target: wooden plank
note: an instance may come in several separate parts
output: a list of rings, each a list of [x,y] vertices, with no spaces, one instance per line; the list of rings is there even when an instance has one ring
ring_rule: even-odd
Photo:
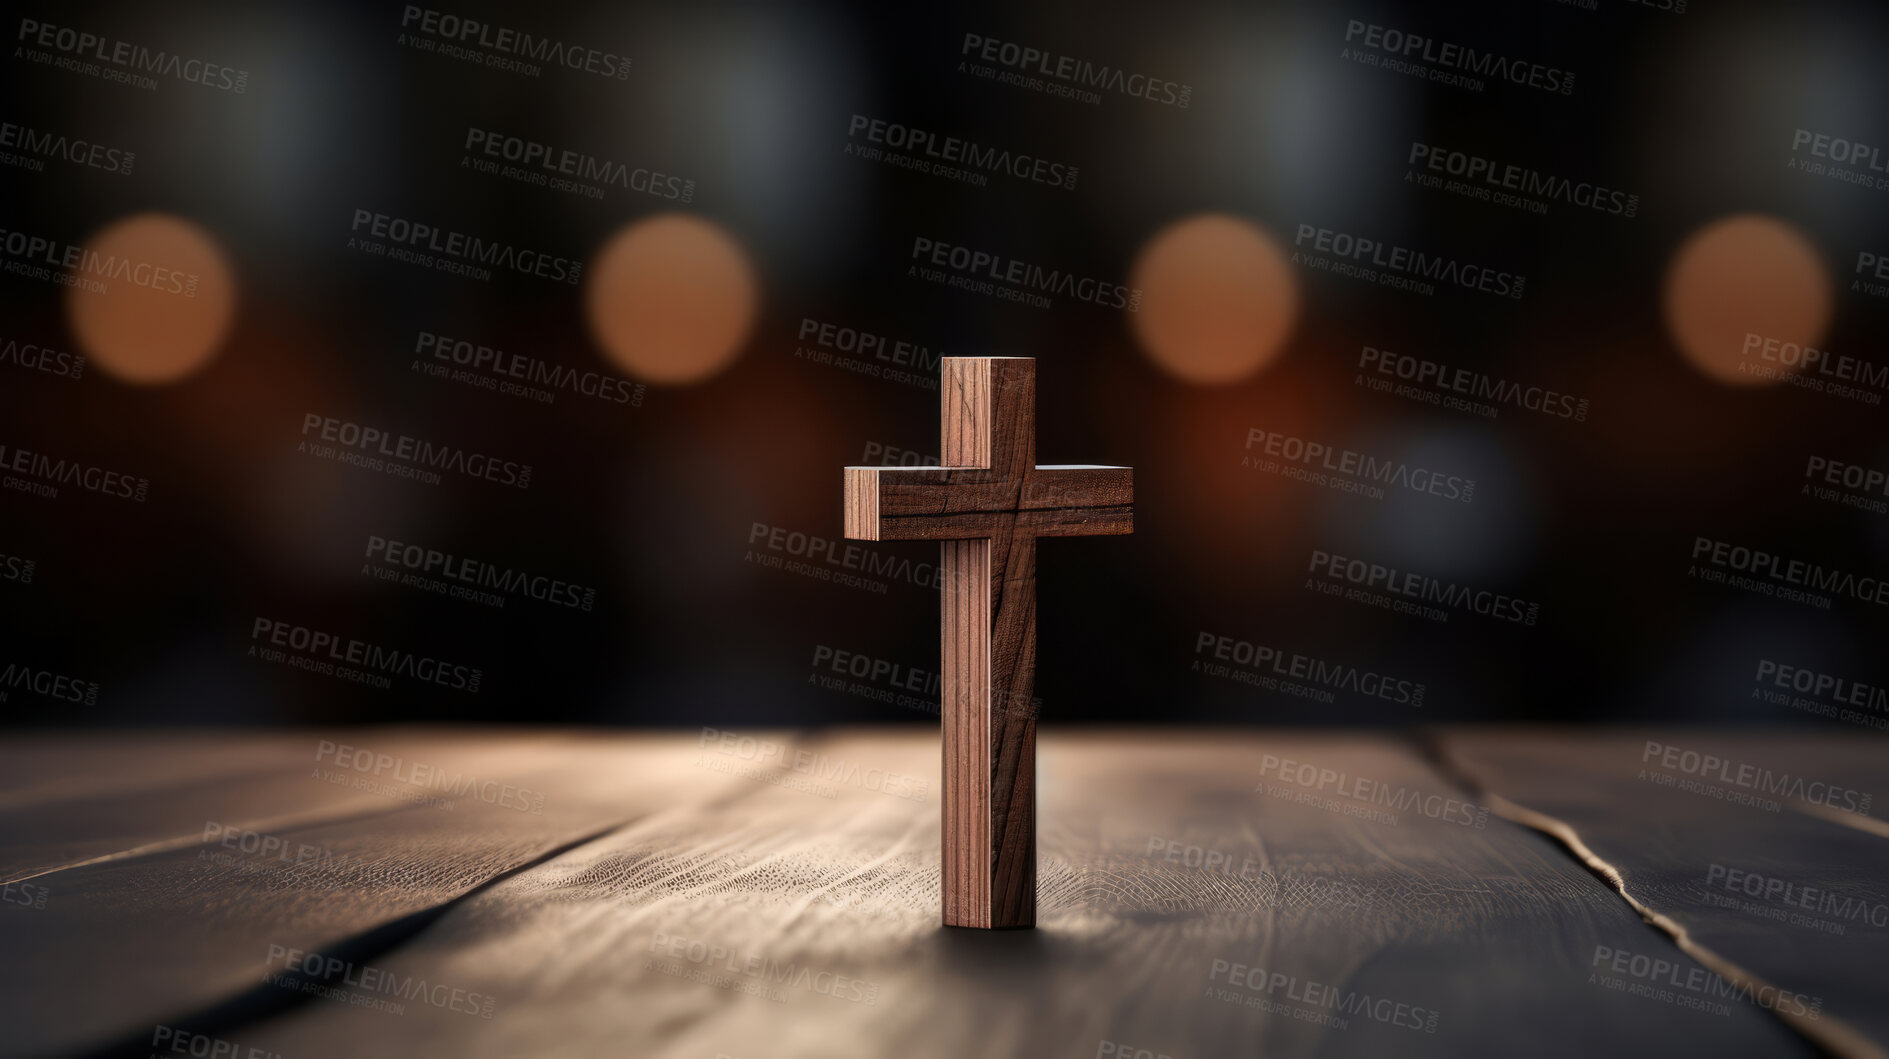
[[[947,467],[976,467],[1004,482],[1008,511],[981,513],[978,548],[945,548],[942,558],[947,604],[941,631],[945,728],[981,730],[982,738],[967,736],[972,753],[945,753],[941,761],[944,817],[957,826],[943,834],[942,916],[946,925],[982,928],[1023,928],[1035,924],[1035,720],[993,707],[1010,702],[1018,691],[1028,702],[1034,678],[1035,620],[1034,539],[1017,530],[1016,502],[1022,479],[1035,465],[1035,361],[980,358],[951,359],[941,388],[942,460]],[[982,823],[965,821],[982,813]]]
[[[1883,811],[1886,741],[1870,734],[1833,738],[1796,733],[1722,734],[1682,728],[1668,731],[1509,731],[1453,734],[1442,741],[1445,754],[1472,780],[1500,796],[1513,816],[1558,832],[1690,951],[1740,988],[1786,990],[1778,1005],[1803,1031],[1837,1052],[1880,1055],[1889,1047],[1889,1008],[1882,1003],[1881,967],[1889,963],[1889,849],[1875,812]]]
[[[1133,468],[1106,466],[1035,467],[1019,478],[1006,478],[989,471],[957,468],[846,467],[846,536],[869,540],[946,540],[988,537],[1001,530],[1031,536],[1127,535],[1133,532]]]
[[[287,744],[276,734],[209,731],[154,731],[103,731],[77,739],[69,733],[23,732],[10,734],[0,746],[0,811],[76,798],[89,799],[121,792],[153,790],[218,777],[288,771],[307,762],[303,747]]]
[[[454,900],[550,851],[655,811],[684,791],[707,798],[748,781],[696,763],[684,747],[697,737],[650,737],[629,747],[605,738],[560,741],[554,751],[541,735],[472,739],[486,767],[462,793],[432,792],[426,804],[404,804],[390,812],[277,831],[289,853],[214,843],[78,867],[35,880],[51,890],[43,907],[0,906],[0,1016],[10,1028],[6,1049],[28,1054],[66,1053],[107,1043],[136,1044],[158,1025],[179,1025],[219,1005],[248,1016],[298,1002],[298,995],[263,980],[287,972],[282,955],[290,950],[361,953],[399,944]],[[419,748],[411,762],[448,767],[467,741],[443,739],[437,752]],[[312,796],[326,785],[305,779]]]
[[[997,358],[943,358],[940,367],[941,464],[950,467],[988,468],[1015,478],[1034,464],[1034,433],[993,438],[992,426],[1003,409],[997,406],[1014,395],[993,395],[994,380],[1017,381],[1016,377],[993,369]],[[1027,415],[1034,419],[1034,394],[1031,390]],[[1021,446],[1006,448],[1003,443],[1014,440]]]
[[[1037,465],[1026,477],[1020,499],[1020,517],[1035,536],[1079,536],[1122,535],[1133,534],[1134,471],[1129,467],[1100,465]]]
[[[545,736],[525,736],[502,745],[486,737],[428,737],[390,730],[354,734],[342,732],[262,739],[205,735],[196,746],[176,740],[103,740],[98,763],[86,763],[83,739],[37,739],[28,746],[12,746],[0,758],[0,768],[37,756],[59,762],[65,774],[21,788],[22,797],[0,808],[0,883],[18,883],[59,870],[105,860],[193,847],[237,832],[278,833],[325,822],[392,811],[404,803],[345,781],[374,781],[373,775],[338,765],[321,747],[372,747],[375,753],[423,761],[442,769],[479,775],[488,764],[502,763],[514,770],[526,763]],[[78,782],[98,769],[97,789],[88,795]]]
[[[966,711],[989,727],[989,760],[945,758],[945,797],[959,796],[986,803],[990,816],[987,904],[967,909],[961,895],[945,891],[946,924],[1002,928],[1026,928],[1035,924],[1036,861],[1036,715],[1028,706],[1033,701],[1036,652],[1036,543],[1033,537],[1021,534],[991,539],[988,550],[988,602],[978,616],[989,622],[987,676],[981,697]]]
[[[944,541],[942,559],[943,583],[942,600],[943,658],[941,688],[942,763],[964,762],[967,772],[955,776],[947,765],[941,769],[942,914],[944,923],[983,927],[990,925],[992,825],[990,798],[993,730],[990,717],[991,658],[989,614],[991,544],[989,540]]]
[[[675,810],[647,818],[476,894],[373,966],[396,981],[422,980],[496,999],[490,1019],[414,1002],[398,1016],[351,1001],[352,986],[258,1023],[224,1027],[226,1039],[286,1055],[359,1054],[742,1056],[1008,1055],[1094,1057],[1105,1040],[1181,1059],[1226,1055],[1313,1056],[1517,1054],[1804,1055],[1811,1049],[1770,1014],[1739,1003],[1716,1015],[1590,981],[1596,947],[1662,955],[1688,974],[1697,967],[1551,840],[1494,818],[1479,829],[1451,786],[1402,745],[1364,738],[1208,733],[1183,738],[1138,732],[1048,736],[1038,777],[1042,822],[1038,931],[979,933],[938,928],[939,858],[933,803],[884,793],[912,788],[891,778],[935,776],[939,754],[929,735],[841,734],[794,744],[829,772],[822,791],[759,784],[714,799],[678,786]],[[1312,767],[1310,787],[1285,777],[1286,762]]]

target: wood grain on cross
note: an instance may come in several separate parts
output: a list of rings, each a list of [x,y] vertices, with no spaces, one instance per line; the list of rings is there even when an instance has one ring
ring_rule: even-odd
[[[1035,918],[1035,554],[1037,537],[1130,534],[1133,529],[1133,473],[1128,467],[1035,464],[1035,363],[1032,357],[947,357],[941,361],[942,467],[849,467],[845,469],[845,535],[864,540],[938,540],[943,542],[942,656],[942,811],[944,920],[948,925],[991,928],[1031,927]]]

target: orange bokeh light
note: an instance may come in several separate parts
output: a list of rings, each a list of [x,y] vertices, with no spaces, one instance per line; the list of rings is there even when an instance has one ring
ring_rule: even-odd
[[[97,233],[84,244],[85,257],[76,274],[105,288],[103,292],[79,286],[67,287],[65,301],[69,322],[82,349],[104,371],[124,382],[147,386],[170,385],[200,370],[215,356],[230,328],[237,296],[233,271],[215,239],[199,225],[167,213],[142,213],[121,219]]]
[[[1226,214],[1202,214],[1173,222],[1155,234],[1142,249],[1133,268],[1130,284],[1142,292],[1140,309],[1129,318],[1144,352],[1159,366],[1182,381],[1218,386],[1242,380],[1270,363],[1282,351],[1296,320],[1299,304],[1298,283],[1274,239],[1249,222]]]
[[[742,246],[719,226],[691,215],[670,212],[635,223],[608,241],[590,265],[583,295],[592,335],[609,358],[638,379],[658,384],[687,385],[703,382],[728,367],[739,356],[759,309],[759,281]]]
[[[1685,359],[1706,377],[1732,386],[1762,386],[1776,383],[1803,365],[1769,361],[1747,355],[1748,336],[1811,348],[1821,342],[1831,319],[1833,296],[1830,276],[1810,241],[1796,229],[1776,219],[1756,214],[1743,214],[1720,219],[1694,232],[1676,251],[1665,280],[1663,307],[1667,326]],[[1776,370],[1774,374],[1754,373],[1754,369]]]

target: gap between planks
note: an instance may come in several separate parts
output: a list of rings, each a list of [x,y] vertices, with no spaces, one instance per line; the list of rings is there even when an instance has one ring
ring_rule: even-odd
[[[1658,935],[1676,946],[1680,951],[1739,988],[1749,992],[1781,988],[1694,939],[1685,926],[1640,900],[1630,891],[1620,870],[1587,845],[1575,828],[1563,820],[1512,801],[1495,792],[1469,766],[1450,752],[1440,735],[1430,733],[1412,738],[1418,753],[1436,769],[1439,775],[1468,793],[1483,800],[1497,816],[1547,836],[1624,901]],[[1859,1059],[1889,1059],[1889,1055],[1867,1036],[1840,1019],[1823,1014],[1814,1019],[1773,1007],[1762,1007],[1791,1030],[1828,1053]]]

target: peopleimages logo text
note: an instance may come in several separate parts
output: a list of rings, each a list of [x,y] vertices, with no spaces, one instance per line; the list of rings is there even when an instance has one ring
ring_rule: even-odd
[[[1879,605],[1889,606],[1889,581],[1869,576],[1863,576],[1700,535],[1695,538],[1691,554],[1693,561],[1791,586],[1798,586]]]
[[[1086,89],[1100,89],[1185,109],[1191,101],[1192,86],[1044,50],[973,33],[966,33],[961,44],[961,56],[997,65],[1021,74],[1038,76],[1053,81]]]
[[[194,298],[198,290],[199,276],[149,261],[105,253],[49,237],[13,230],[0,229],[0,249],[8,257],[29,265],[53,269],[70,269],[78,276],[125,282],[161,293]],[[95,286],[90,288],[96,293],[105,293],[109,288]]]
[[[356,235],[367,236],[414,251],[421,251],[573,285],[580,281],[583,265],[579,261],[406,219],[358,207],[353,214],[351,229]]]
[[[1405,61],[1424,64],[1430,67],[1531,87],[1550,93],[1571,95],[1576,75],[1571,72],[1545,65],[1393,28],[1353,19],[1347,22],[1345,41],[1351,46],[1368,48]]]
[[[0,363],[10,364],[25,370],[40,372],[76,382],[83,376],[86,360],[83,354],[61,351],[31,342],[8,338],[0,346]]]
[[[1437,1031],[1440,1013],[1435,1010],[1409,1004],[1394,999],[1323,983],[1279,971],[1217,958],[1211,961],[1208,981],[1225,983],[1278,999],[1281,1008],[1277,1013],[1335,1028],[1348,1028],[1348,1021],[1337,1016],[1363,1017],[1382,1024],[1433,1034]],[[1218,998],[1229,1000],[1239,999],[1236,994]],[[1207,996],[1216,996],[1216,991],[1210,986]],[[1245,998],[1249,1003],[1259,996]]]
[[[1253,426],[1247,433],[1245,448],[1249,455],[1242,460],[1243,466],[1282,461],[1299,466],[1295,470],[1314,472],[1317,479],[1336,476],[1358,482],[1397,487],[1466,503],[1474,500],[1475,480],[1408,463],[1394,458],[1384,458]]]
[[[454,689],[477,693],[482,679],[482,670],[396,649],[386,648],[360,640],[279,620],[257,616],[252,626],[252,646],[257,643],[293,651],[303,656],[365,668],[373,673],[412,678]]]
[[[1139,289],[1055,269],[994,253],[951,244],[923,237],[914,237],[911,259],[954,271],[973,280],[994,282],[1026,293],[1048,306],[1043,294],[1052,294],[1105,307],[1138,311],[1141,294]]]
[[[4,487],[50,498],[56,497],[60,486],[72,486],[97,494],[142,503],[148,498],[149,479],[131,476],[115,470],[30,450],[0,442],[0,471],[7,475],[0,482]]]
[[[1804,667],[1781,663],[1768,659],[1759,659],[1754,680],[1760,684],[1770,684],[1778,688],[1818,697],[1837,704],[1867,708],[1889,713],[1889,689]]]
[[[90,705],[96,705],[101,686],[97,683],[19,663],[9,662],[0,671],[0,701],[4,701],[8,690],[28,691],[54,700]]]
[[[449,364],[503,380],[522,380],[526,395],[563,391],[618,404],[640,405],[644,386],[620,377],[587,370],[581,371],[534,356],[505,350],[428,331],[417,331],[412,356],[425,358],[441,366]]]
[[[1330,270],[1394,287],[1407,286],[1427,294],[1424,285],[1429,281],[1519,300],[1523,295],[1526,281],[1524,276],[1315,225],[1301,222],[1296,228],[1294,261],[1300,260],[1301,254],[1327,255],[1340,265]]]
[[[592,185],[608,185],[665,199],[687,203],[694,199],[695,180],[601,158],[571,149],[561,148],[475,126],[468,126],[462,149],[487,159],[513,163],[527,172],[526,182],[547,184],[560,190],[583,190],[572,182],[588,182]],[[601,197],[601,189],[589,197]],[[571,178],[560,183],[555,178]]]
[[[121,40],[110,39],[93,33],[22,18],[16,40],[86,60],[91,60],[143,74],[155,74],[238,94],[245,93],[249,76],[246,71],[197,58],[188,57]]]
[[[1362,559],[1350,558],[1315,549],[1310,554],[1308,572],[1330,578],[1334,583],[1352,585],[1423,604],[1435,603],[1492,618],[1530,626],[1537,624],[1540,604],[1493,591],[1483,590],[1412,571],[1402,570]]]
[[[1873,801],[1873,794],[1786,772],[1777,772],[1768,767],[1734,760],[1709,753],[1648,740],[1643,745],[1641,763],[1644,768],[1649,763],[1666,772],[1724,784],[1743,790],[1792,799],[1864,816],[1869,816]]]
[[[0,148],[20,151],[35,158],[24,159],[27,168],[38,170],[37,158],[49,158],[64,160],[72,164],[124,175],[131,173],[135,160],[135,152],[105,144],[9,122],[0,122]],[[11,163],[15,156],[0,151],[0,161]]]
[[[1349,664],[1333,662],[1261,643],[1250,642],[1201,630],[1197,637],[1195,651],[1197,656],[1209,655],[1216,660],[1254,668],[1273,675],[1415,707],[1421,707],[1427,689],[1423,683],[1395,677]]]
[[[503,565],[479,560],[416,544],[406,543],[376,535],[366,537],[365,558],[422,576],[417,579],[422,587],[436,578],[470,587],[469,595],[476,599],[493,594],[475,591],[485,589],[582,611],[593,610],[597,589]]]
[[[1528,386],[1471,369],[1451,366],[1426,358],[1384,350],[1366,345],[1361,350],[1358,369],[1459,394],[1464,394],[1479,400],[1578,421],[1585,421],[1589,406],[1588,399],[1536,386]]]
[[[324,994],[333,999],[348,998],[351,1004],[353,995],[332,987],[341,986],[363,991],[358,995],[371,998],[377,995],[396,997],[405,1001],[416,1001],[439,1009],[491,1019],[496,999],[491,996],[372,966],[358,964],[330,955],[270,943],[268,947],[269,980],[279,985],[314,985],[327,987]],[[284,971],[301,976],[301,981],[288,976],[277,979],[273,969],[278,963]],[[385,1009],[404,1014],[404,1008],[397,1006]]]
[[[346,449],[398,461],[405,461],[430,471],[447,471],[522,489],[530,487],[532,465],[497,458],[450,445],[439,444],[363,424],[311,412],[304,415],[301,434]]]
[[[1470,183],[1544,202],[1554,201],[1628,218],[1636,216],[1639,203],[1638,195],[1592,183],[1543,173],[1532,168],[1493,160],[1466,152],[1413,141],[1407,161],[1414,174],[1420,170],[1433,175],[1446,175]],[[1530,212],[1546,212],[1546,205]]]
[[[921,166],[928,166],[930,159],[984,172],[1006,174],[1015,178],[1068,190],[1074,188],[1079,174],[1078,167],[1020,152],[984,145],[974,141],[855,113],[850,117],[848,138],[911,153]]]
[[[627,79],[632,59],[614,53],[577,45],[416,5],[404,5],[400,25],[406,32],[424,34],[455,45],[478,48],[504,56],[564,67],[610,79]]]

